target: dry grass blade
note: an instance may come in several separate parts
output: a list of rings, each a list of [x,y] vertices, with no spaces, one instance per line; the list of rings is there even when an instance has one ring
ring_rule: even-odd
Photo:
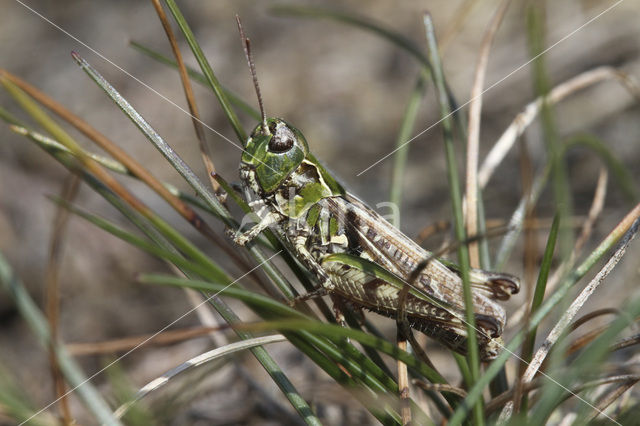
[[[637,334],[621,340],[613,345],[612,344],[611,351],[615,351],[623,349],[634,345],[640,344],[640,334]]]
[[[467,174],[465,199],[466,211],[466,223],[467,235],[478,235],[478,186],[477,181],[478,158],[483,90],[489,55],[494,38],[507,10],[511,0],[503,0],[491,21],[482,41],[469,102],[469,111],[467,148],[466,169]],[[474,268],[480,268],[480,259],[478,243],[474,242],[469,245],[470,266]]]
[[[613,254],[597,274],[582,291],[574,301],[556,324],[534,356],[526,371],[522,377],[524,383],[530,382],[536,374],[553,345],[569,326],[572,320],[582,306],[602,282],[615,267],[624,255],[629,244],[637,235],[640,224],[638,217],[640,214],[640,203],[625,217],[619,226],[626,224],[627,221],[633,219],[633,223]],[[500,418],[509,418],[513,409],[513,403],[508,403],[504,408],[501,414]],[[617,231],[615,229],[612,234]]]
[[[495,144],[483,162],[478,175],[478,183],[481,189],[485,187],[495,171],[517,139],[532,122],[540,112],[545,100],[549,106],[557,103],[574,93],[602,81],[609,80],[619,81],[636,100],[640,101],[640,88],[630,76],[614,68],[607,66],[603,66],[585,72],[562,83],[552,89],[546,99],[538,98],[527,105],[523,111],[512,122]]]
[[[461,398],[465,398],[467,394],[465,390],[461,388],[447,384],[442,384],[432,383],[426,382],[422,380],[415,379],[411,382],[415,385],[426,391],[443,392],[452,393],[461,397]]]
[[[638,375],[628,374],[630,375],[624,375],[610,376],[587,382],[584,383],[575,389],[573,389],[574,394],[583,390],[612,383],[624,383],[635,380],[640,380],[640,376]],[[513,399],[514,389],[511,389],[489,401],[486,405],[486,411],[487,415],[490,415],[509,401]],[[523,385],[523,392],[529,392],[542,386],[545,380],[543,377],[539,377]]]
[[[595,223],[603,210],[607,191],[608,176],[608,172],[605,167],[601,167],[599,174],[593,199],[587,218],[584,223],[581,232],[576,241],[574,249],[570,258],[575,259],[580,254],[581,250],[591,235]]]
[[[54,220],[53,231],[50,241],[45,283],[45,299],[46,309],[45,313],[49,324],[51,336],[51,342],[58,342],[59,318],[59,279],[60,263],[62,258],[63,238],[69,222],[70,211],[58,206]],[[67,395],[67,387],[55,355],[54,347],[50,344],[49,353],[49,360],[57,399],[60,403],[61,416],[65,424],[72,424],[72,418]],[[80,180],[77,176],[71,174],[66,180],[60,195],[64,200],[71,201],[77,196]]]
[[[570,356],[583,348],[603,333],[609,328],[609,324],[592,329],[574,339],[566,350],[566,357]],[[546,370],[546,362],[544,362],[540,368],[540,370]],[[548,356],[547,360],[550,358]]]
[[[599,415],[613,403],[618,400],[620,396],[640,381],[640,377],[633,377],[623,382],[614,385],[601,397],[596,406],[591,412],[586,422],[589,423],[593,420]]]
[[[218,182],[210,176],[215,172],[215,168],[209,148],[206,141],[206,137],[199,113],[188,72],[183,60],[181,52],[174,34],[165,12],[161,5],[159,0],[152,0],[152,3],[161,22],[172,50],[175,57],[181,81],[185,94],[196,135],[199,143],[199,147],[203,161],[207,170],[207,175],[214,190],[217,194],[220,188]]]
[[[409,383],[407,365],[403,362],[397,359],[398,385],[400,395],[401,405],[400,411],[403,425],[409,425],[411,422],[411,413],[409,393]],[[405,351],[407,350],[407,340],[402,335],[401,331],[398,329],[398,340],[397,345],[400,350]]]
[[[229,328],[227,325],[216,327],[199,327],[177,330],[164,331],[158,334],[150,334],[142,335],[91,343],[72,343],[66,344],[66,347],[72,355],[76,356],[99,355],[111,354],[119,352],[126,352],[143,344],[147,346],[157,345],[155,346],[167,345],[203,336]]]
[[[584,315],[576,320],[575,322],[571,324],[570,329],[572,331],[576,330],[577,328],[591,320],[597,317],[605,315],[621,315],[621,310],[614,308],[604,308],[596,310]]]
[[[594,225],[601,213],[604,206],[604,201],[606,197],[608,178],[608,171],[603,166],[600,170],[593,199],[587,217],[583,222],[580,234],[569,258],[564,263],[559,266],[549,278],[547,284],[547,294],[554,290],[567,271],[571,268],[580,254],[584,245],[591,235]],[[524,317],[527,307],[523,306],[512,315],[511,320],[514,324],[519,323]]]
[[[463,25],[473,10],[474,7],[478,4],[478,0],[465,0],[455,11],[452,18],[446,27],[441,38],[440,45],[441,52],[444,53],[454,38],[460,31]]]
[[[172,378],[181,373],[188,370],[205,364],[221,357],[226,356],[244,350],[272,343],[282,342],[287,340],[283,335],[277,334],[278,335],[263,336],[242,340],[207,352],[199,355],[176,367],[148,383],[139,390],[134,399],[120,406],[114,413],[117,418],[121,418],[131,407],[135,403],[150,393],[158,389],[168,383]]]

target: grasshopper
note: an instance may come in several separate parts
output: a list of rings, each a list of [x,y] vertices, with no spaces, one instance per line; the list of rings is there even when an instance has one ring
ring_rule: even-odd
[[[412,276],[412,287],[420,293],[408,293],[402,307],[411,326],[463,355],[467,349],[467,327],[465,323],[462,280],[455,268],[446,266],[344,188],[310,152],[306,139],[300,131],[282,119],[266,117],[247,40],[242,33],[247,58],[253,78],[263,120],[256,126],[247,141],[241,159],[240,174],[243,190],[252,208],[260,219],[258,223],[245,232],[238,231],[232,238],[239,245],[246,245],[268,227],[273,228],[284,244],[306,268],[314,274],[319,283],[318,289],[298,298],[303,300],[328,294],[344,299],[354,306],[367,309],[396,319],[400,305],[401,288],[381,278],[376,274],[336,261],[329,261],[331,255],[338,253],[352,255],[376,264],[405,282]],[[501,337],[506,321],[505,310],[495,301],[507,299],[519,290],[519,280],[511,275],[472,269],[473,304],[481,359],[488,361],[497,357],[501,344]],[[430,259],[414,278],[412,274],[425,259]]]

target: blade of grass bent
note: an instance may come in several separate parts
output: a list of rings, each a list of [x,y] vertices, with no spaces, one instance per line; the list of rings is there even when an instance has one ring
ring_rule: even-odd
[[[570,386],[572,379],[589,376],[591,372],[601,367],[601,362],[609,350],[609,344],[614,341],[615,337],[627,327],[640,313],[640,298],[636,298],[629,306],[626,311],[628,315],[622,315],[618,316],[607,330],[593,342],[574,360],[559,380],[564,382],[565,388],[547,386],[542,393],[542,398],[530,418],[532,425],[542,425],[546,423],[549,417],[558,404],[562,402],[564,393],[567,392],[566,387]],[[613,420],[612,418],[605,415],[608,419]]]
[[[194,369],[205,364],[256,346],[286,341],[285,337],[281,335],[273,335],[271,336],[262,336],[236,342],[202,353],[175,367],[143,386],[139,390],[135,395],[133,399],[123,404],[114,411],[114,415],[118,418],[123,417],[128,410],[136,403],[152,392],[154,392],[170,382],[176,376],[188,370]]]

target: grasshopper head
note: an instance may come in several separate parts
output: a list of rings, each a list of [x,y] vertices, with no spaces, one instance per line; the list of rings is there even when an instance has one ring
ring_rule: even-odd
[[[262,123],[256,126],[247,142],[242,158],[242,162],[254,169],[259,185],[264,192],[270,193],[277,189],[290,174],[299,167],[309,151],[306,140],[300,131],[283,120],[276,118],[268,118],[266,122],[266,128]]]

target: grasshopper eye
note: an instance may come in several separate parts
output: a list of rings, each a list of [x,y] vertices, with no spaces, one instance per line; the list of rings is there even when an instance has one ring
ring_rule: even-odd
[[[291,130],[285,126],[278,126],[275,131],[270,141],[269,140],[268,148],[270,152],[279,153],[285,152],[289,150],[294,146],[295,140],[295,136]]]

